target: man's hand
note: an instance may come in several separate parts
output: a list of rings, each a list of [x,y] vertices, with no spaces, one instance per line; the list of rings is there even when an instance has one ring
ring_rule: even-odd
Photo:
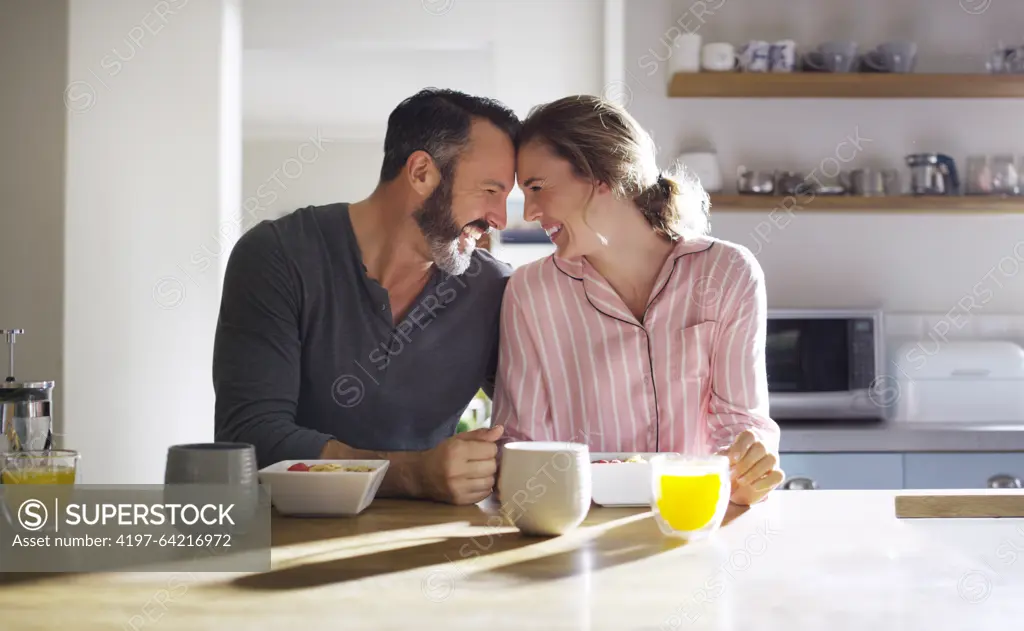
[[[732,484],[731,501],[735,504],[748,506],[761,500],[784,480],[784,473],[778,468],[779,460],[777,455],[769,451],[763,442],[759,440],[754,432],[748,430],[738,435],[731,447],[719,453],[729,458]]]
[[[419,468],[421,479],[420,495],[426,498],[460,505],[477,503],[488,497],[494,488],[497,468],[498,440],[504,432],[502,425],[490,428],[483,428],[457,434],[432,449],[422,453]]]

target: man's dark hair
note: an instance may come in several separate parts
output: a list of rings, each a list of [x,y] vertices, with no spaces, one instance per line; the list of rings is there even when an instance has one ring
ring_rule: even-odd
[[[494,99],[472,96],[455,90],[427,88],[401,102],[389,116],[384,148],[384,156],[380,177],[381,181],[389,181],[398,176],[412,152],[423,150],[430,154],[442,172],[448,174],[453,173],[456,159],[468,143],[472,119],[479,117],[489,121],[508,134],[514,145],[520,125],[519,119],[511,109]]]

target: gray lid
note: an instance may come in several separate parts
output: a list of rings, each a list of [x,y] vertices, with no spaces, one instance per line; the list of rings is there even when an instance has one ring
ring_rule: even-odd
[[[55,386],[55,381],[22,382],[12,381],[0,382],[0,390],[34,389],[42,390],[45,389],[51,389]]]

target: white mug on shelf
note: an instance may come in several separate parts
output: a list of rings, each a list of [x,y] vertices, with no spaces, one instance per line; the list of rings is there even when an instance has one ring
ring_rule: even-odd
[[[709,193],[716,193],[721,192],[723,185],[723,180],[716,153],[708,151],[702,152],[690,152],[681,154],[678,158],[678,162],[685,166],[688,171],[698,179],[703,189]]]
[[[732,44],[724,42],[708,43],[703,47],[702,62],[702,67],[706,70],[717,72],[731,71],[735,69],[737,64],[737,57],[735,49]]]
[[[743,46],[739,54],[741,68],[745,72],[768,72],[770,65],[770,55],[771,45],[768,41],[752,40]]]
[[[670,75],[683,72],[688,73],[695,73],[700,71],[701,65],[701,36],[696,33],[685,33],[676,37],[670,59]]]
[[[796,43],[792,40],[781,40],[772,44],[770,50],[770,72],[781,73],[795,72],[796,60]]]

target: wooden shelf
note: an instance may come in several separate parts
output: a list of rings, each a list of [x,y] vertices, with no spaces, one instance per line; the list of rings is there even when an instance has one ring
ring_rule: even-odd
[[[876,73],[774,73],[703,72],[675,74],[669,86],[668,96],[682,98],[964,98],[1024,98],[1024,74],[898,74]]]
[[[848,196],[801,196],[793,198],[750,194],[711,194],[711,213],[722,212],[769,212],[776,209],[791,209],[795,212],[816,212],[829,213],[842,212],[923,213],[1024,213],[1024,196],[1012,197],[980,196],[898,196],[876,197]]]

